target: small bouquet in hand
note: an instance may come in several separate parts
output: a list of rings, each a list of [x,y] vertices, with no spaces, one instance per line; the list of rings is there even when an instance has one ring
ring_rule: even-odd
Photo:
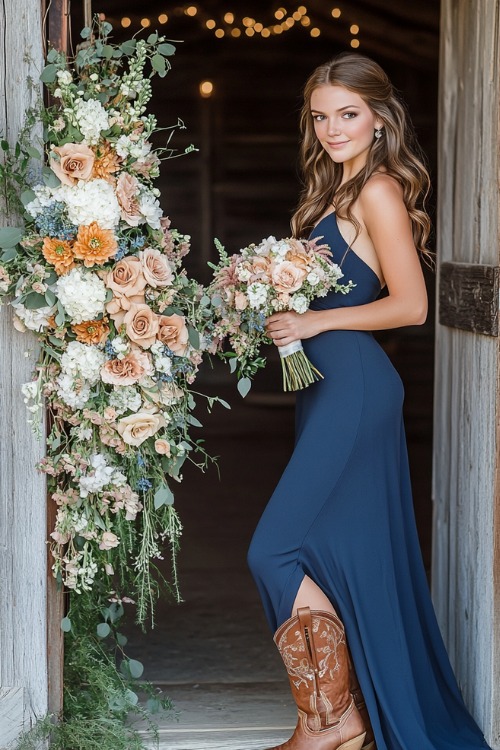
[[[230,257],[219,242],[215,241],[221,258],[217,265],[210,264],[214,271],[214,278],[207,291],[216,316],[211,335],[221,346],[225,339],[229,340],[231,351],[221,355],[230,360],[232,371],[238,371],[240,393],[246,395],[257,370],[265,365],[265,359],[259,356],[261,343],[272,343],[265,330],[266,318],[276,312],[294,311],[300,314],[305,312],[314,298],[324,296],[331,290],[346,294],[354,285],[351,281],[346,285],[339,285],[338,280],[344,276],[339,266],[331,262],[331,253],[327,245],[319,245],[318,240],[280,239],[271,236],[257,245],[252,244]],[[283,374],[283,387],[286,392],[304,388],[323,377],[305,355],[301,341],[297,341],[279,348]]]

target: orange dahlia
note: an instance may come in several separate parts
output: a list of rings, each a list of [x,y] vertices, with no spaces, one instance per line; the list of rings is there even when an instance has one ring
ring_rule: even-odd
[[[56,239],[58,238],[45,237],[43,241],[42,252],[47,262],[53,265],[57,274],[62,275],[66,273],[74,267],[74,255],[71,243],[67,241]]]
[[[76,335],[77,340],[82,343],[90,345],[95,345],[102,344],[105,342],[110,330],[107,319],[100,320],[86,321],[79,324],[75,324],[71,326],[72,330]]]
[[[114,173],[119,171],[121,159],[108,142],[104,142],[97,145],[94,150],[95,158],[91,177],[103,179],[113,184],[115,183]]]
[[[74,257],[84,261],[83,262],[86,267],[91,267],[95,265],[101,265],[116,253],[118,247],[116,239],[112,230],[101,229],[97,222],[93,222],[87,226],[83,225],[79,227],[76,239],[73,248]]]

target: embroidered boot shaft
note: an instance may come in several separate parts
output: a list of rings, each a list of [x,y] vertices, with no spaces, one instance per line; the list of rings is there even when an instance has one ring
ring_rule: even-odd
[[[364,725],[349,690],[349,659],[343,624],[337,616],[327,612],[313,611],[306,607],[298,610],[297,616],[289,619],[276,632],[274,639],[287,670],[293,697],[298,709],[298,722],[291,740],[271,750],[361,750],[365,736]]]

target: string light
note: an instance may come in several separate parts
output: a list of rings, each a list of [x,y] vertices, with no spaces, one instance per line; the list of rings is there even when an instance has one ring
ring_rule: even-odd
[[[311,23],[311,22],[310,18],[306,15],[304,16],[303,16],[301,20],[301,24],[306,27],[308,27]]]
[[[206,27],[211,30],[215,28],[216,26],[216,21],[212,19],[210,19],[206,21]]]
[[[359,39],[355,38],[353,39],[352,39],[350,43],[351,47],[356,48],[360,47],[360,43]]]
[[[222,38],[226,35],[225,34],[224,30],[219,28],[220,29],[216,29],[215,34],[216,37],[218,38]]]
[[[319,37],[321,33],[320,29],[316,27],[313,27],[310,31],[311,38],[312,37]]]
[[[256,32],[261,33],[263,30],[263,24],[258,22],[257,24],[256,22],[253,28],[254,28]]]
[[[226,12],[224,16],[224,21],[228,24],[233,24],[234,22],[234,14],[231,12]]]
[[[123,17],[121,20],[121,24],[123,28],[128,28],[131,24],[131,19],[128,17]]]
[[[242,33],[240,29],[236,27],[236,28],[231,29],[231,35],[236,38],[241,36],[241,32]]]
[[[214,85],[212,81],[206,80],[200,83],[199,88],[200,95],[204,98],[208,98],[211,97],[214,91]]]
[[[297,12],[301,14],[301,15],[305,15],[307,13],[307,9],[306,7],[302,5],[297,8]]]
[[[359,32],[359,26],[355,24],[352,24],[350,28],[350,33],[354,35],[358,34]]]
[[[334,8],[331,12],[332,17],[335,18],[339,18],[341,15],[341,10],[338,8]]]
[[[168,22],[168,15],[166,14],[161,14],[158,16],[158,20],[160,24],[164,24]]]
[[[144,28],[148,28],[151,24],[151,22],[149,18],[142,18],[140,22],[141,26]]]
[[[185,10],[185,14],[191,17],[195,17],[198,12],[198,8],[195,6],[190,6]]]
[[[263,28],[262,32],[261,33],[262,37],[267,38],[271,36],[271,31],[267,28]]]

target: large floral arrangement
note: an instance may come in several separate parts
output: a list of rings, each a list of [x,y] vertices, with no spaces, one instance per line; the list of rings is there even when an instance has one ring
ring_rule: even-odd
[[[324,296],[330,291],[347,294],[354,285],[352,281],[340,285],[343,273],[338,265],[331,261],[331,252],[327,245],[318,243],[320,238],[310,240],[293,238],[277,239],[272,235],[257,244],[252,244],[229,256],[220,242],[216,240],[220,258],[218,264],[210,264],[214,272],[212,281],[205,296],[209,298],[212,317],[208,327],[222,357],[229,360],[233,371],[237,372],[239,392],[244,396],[250,390],[252,377],[267,362],[260,354],[262,344],[272,343],[265,330],[266,319],[274,313],[290,310],[300,314],[305,313],[313,299]],[[306,356],[300,341],[295,341],[279,349],[282,366],[284,391],[294,391],[304,388],[323,377]],[[227,340],[229,352],[222,347]]]
[[[156,34],[116,46],[109,41],[110,24],[100,24],[95,39],[88,28],[83,35],[89,39],[71,62],[57,50],[50,50],[41,78],[50,93],[50,105],[41,109],[44,133],[39,149],[25,138],[12,154],[2,145],[21,189],[25,226],[0,230],[0,296],[10,296],[16,328],[35,332],[42,348],[36,379],[22,387],[34,425],[44,402],[50,411],[47,453],[39,468],[48,475],[49,491],[58,508],[55,527],[51,534],[54,576],[75,594],[91,591],[96,584],[111,597],[137,601],[137,618],[142,623],[153,607],[157,585],[154,561],[162,555],[162,541],[170,545],[174,561],[172,588],[176,591],[175,554],[182,527],[173,505],[172,485],[181,480],[182,464],[200,450],[196,463],[203,464],[208,458],[189,431],[200,422],[191,414],[196,404],[191,389],[204,354],[204,338],[197,332],[201,286],[187,277],[181,261],[189,249],[189,238],[172,229],[159,204],[159,190],[154,187],[161,158],[173,155],[169,146],[155,151],[150,140],[157,127],[156,118],[145,110],[151,95],[150,77],[156,72],[163,77],[175,48]]]

